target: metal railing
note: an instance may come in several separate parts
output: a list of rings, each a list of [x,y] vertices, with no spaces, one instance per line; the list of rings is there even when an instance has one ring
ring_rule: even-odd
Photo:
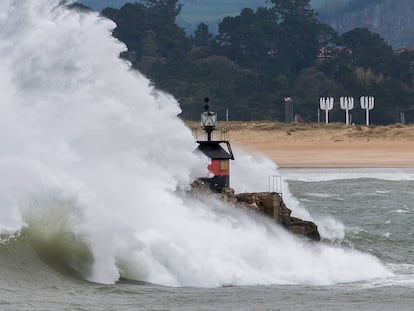
[[[212,132],[212,140],[221,141],[225,142],[230,140],[229,137],[229,132],[228,128],[216,128],[216,130]],[[201,128],[196,127],[198,128],[191,128],[192,134],[194,138],[198,141],[203,140],[207,140],[207,133]]]
[[[282,177],[279,175],[270,175],[269,178],[269,192],[273,193],[277,193],[281,198],[283,193],[283,188]]]

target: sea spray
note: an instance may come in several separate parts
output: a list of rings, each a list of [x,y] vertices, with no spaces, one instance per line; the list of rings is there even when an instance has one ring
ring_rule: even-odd
[[[232,163],[232,186],[237,193],[246,192],[254,192],[275,191],[280,193],[287,207],[292,210],[292,216],[315,222],[318,226],[318,230],[322,238],[327,240],[334,241],[342,240],[345,235],[345,226],[339,221],[327,216],[316,219],[302,205],[292,194],[289,188],[289,185],[285,175],[278,168],[276,164],[261,154],[247,153],[241,147],[233,146],[234,151],[237,155],[237,160]],[[280,182],[278,185],[281,189],[273,189],[273,177],[277,178],[276,182]]]
[[[87,280],[104,283],[116,283],[121,277],[171,286],[206,286],[268,284],[328,284],[357,281],[389,276],[389,271],[373,256],[350,250],[315,244],[295,238],[270,220],[255,214],[231,207],[211,197],[191,198],[185,190],[194,178],[207,174],[207,160],[193,153],[196,145],[189,129],[176,117],[180,110],[174,98],[153,88],[148,80],[117,56],[126,48],[111,36],[114,24],[95,13],[82,13],[62,7],[59,0],[18,1],[4,0],[0,5],[0,65],[2,72],[0,79],[0,171],[3,178],[0,184],[1,231],[25,228],[44,242],[39,250],[56,246],[54,235],[63,233],[64,241],[75,251],[69,265]],[[262,179],[256,172],[268,167],[271,162],[263,158],[258,160],[241,153],[235,168],[234,185],[239,188],[256,178]],[[48,210],[51,201],[54,210],[63,208],[65,217],[55,223],[45,222],[41,212],[36,215],[34,207]],[[311,216],[304,208],[296,206],[293,212]],[[41,232],[35,228],[43,224]],[[267,183],[268,170],[264,179]]]
[[[232,162],[231,181],[233,187],[237,193],[246,192],[256,192],[275,191],[281,193],[286,204],[292,211],[294,216],[307,220],[313,220],[308,211],[300,206],[298,201],[291,194],[288,184],[279,171],[276,164],[262,154],[248,153],[239,147],[235,146],[234,149],[237,156],[237,160]],[[272,189],[272,177],[280,178],[280,189]]]

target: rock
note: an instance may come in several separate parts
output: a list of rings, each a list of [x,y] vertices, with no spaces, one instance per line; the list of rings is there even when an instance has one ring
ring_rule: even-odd
[[[310,221],[306,221],[291,216],[291,210],[287,208],[280,195],[276,193],[264,192],[258,193],[243,193],[235,195],[238,203],[245,207],[253,209],[266,215],[282,225],[288,230],[295,234],[303,236],[316,241],[320,241],[320,236],[316,224]]]
[[[265,193],[246,193],[236,194],[235,196],[237,203],[244,206],[255,210],[268,216],[272,218],[279,223],[280,220],[280,210],[274,207],[280,206],[281,202],[280,198],[277,194],[275,195],[270,195],[270,193],[263,192]]]
[[[282,225],[289,231],[293,233],[310,239],[316,241],[320,241],[320,236],[316,224],[310,221],[305,221],[301,219],[291,216],[291,210],[287,208],[280,194],[268,192],[246,193],[235,194],[234,188],[224,188],[221,193],[213,193],[208,185],[205,181],[198,179],[193,182],[191,186],[191,191],[195,194],[199,193],[218,196],[222,200],[238,207],[254,210],[271,218]]]
[[[317,228],[316,224],[310,221],[306,221],[293,217],[291,217],[291,222],[290,224],[286,226],[288,230],[294,233],[311,239],[316,241],[320,241],[321,238]]]
[[[220,193],[214,192],[211,189],[209,183],[201,178],[200,178],[193,181],[190,192],[194,195],[199,194],[204,194],[213,195],[217,196],[222,200],[229,203],[234,204],[238,201],[235,197],[235,192],[233,188],[228,187],[223,189]]]
[[[209,184],[201,179],[197,179],[193,181],[191,185],[191,192],[194,193],[211,193],[210,187]]]

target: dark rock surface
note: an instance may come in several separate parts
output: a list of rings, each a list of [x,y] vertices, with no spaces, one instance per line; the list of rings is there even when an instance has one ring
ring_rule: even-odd
[[[310,221],[307,221],[291,216],[291,210],[287,208],[281,196],[277,193],[265,192],[245,193],[235,194],[234,189],[230,188],[226,188],[220,193],[212,193],[207,185],[202,180],[195,180],[192,185],[192,191],[198,193],[204,193],[219,196],[222,200],[227,202],[234,206],[254,210],[271,218],[292,233],[305,237],[315,241],[320,241],[320,236],[316,224]]]
[[[316,224],[310,221],[305,221],[301,219],[291,216],[291,210],[287,208],[281,196],[277,193],[263,192],[258,193],[243,193],[235,195],[238,204],[243,204],[246,206],[266,215],[282,225],[288,230],[295,234],[303,236],[316,241],[320,241],[320,236]]]

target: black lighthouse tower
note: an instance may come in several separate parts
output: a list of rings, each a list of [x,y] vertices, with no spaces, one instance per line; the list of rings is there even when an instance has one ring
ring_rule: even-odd
[[[205,140],[197,140],[198,146],[197,150],[201,152],[209,158],[211,159],[208,169],[213,176],[206,178],[199,178],[209,185],[210,189],[216,192],[220,192],[225,188],[230,187],[230,160],[234,160],[234,158],[230,143],[227,138],[227,130],[221,130],[219,140],[215,140],[212,132],[216,130],[217,122],[217,115],[215,112],[211,111],[208,105],[209,99],[205,98],[206,105],[204,107],[205,111],[201,115],[201,126],[205,133]]]

